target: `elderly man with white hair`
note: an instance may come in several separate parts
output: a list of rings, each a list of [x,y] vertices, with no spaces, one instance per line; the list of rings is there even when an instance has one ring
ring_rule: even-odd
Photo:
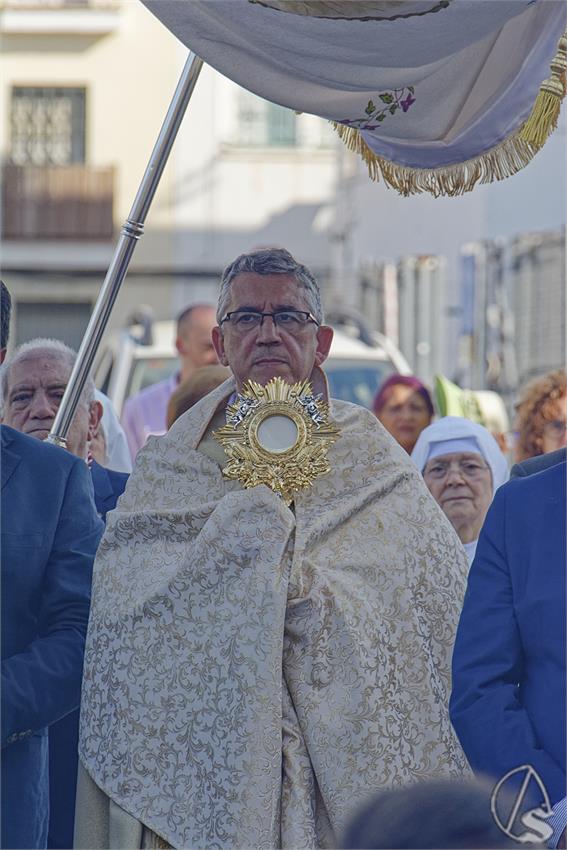
[[[411,455],[412,459],[422,474],[428,488],[452,524],[465,548],[470,564],[474,557],[479,535],[495,491],[508,480],[509,475],[507,462],[497,443],[488,430],[481,425],[462,417],[446,416],[425,428],[420,435]]]
[[[37,338],[18,347],[6,361],[2,377],[3,422],[21,432],[43,440],[47,438],[52,426],[77,356],[75,351],[57,339]],[[89,457],[89,444],[100,426],[103,413],[103,406],[96,396],[93,379],[89,376],[67,435],[67,450],[88,462],[92,476],[96,506],[101,518],[105,519],[107,511],[113,509],[119,496],[123,492],[128,475],[101,466]]]
[[[43,441],[49,434],[77,356],[73,349],[58,340],[37,338],[18,347],[6,361],[2,377],[3,423],[17,430]],[[78,710],[50,727],[50,809],[48,847],[72,847],[74,803],[77,765],[78,716]],[[95,506],[100,517],[105,521],[107,512],[114,508],[117,500],[124,490],[129,475],[102,467],[89,457],[89,443],[100,426],[103,405],[95,398],[94,381],[89,376],[67,435],[67,450],[89,464],[94,491]]]

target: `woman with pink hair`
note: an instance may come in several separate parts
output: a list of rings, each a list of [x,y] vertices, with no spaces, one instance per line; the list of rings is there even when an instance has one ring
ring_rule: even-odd
[[[434,409],[430,394],[424,384],[417,377],[393,374],[381,386],[373,402],[373,411],[382,424],[404,449],[410,455],[422,430],[430,424],[434,414]]]

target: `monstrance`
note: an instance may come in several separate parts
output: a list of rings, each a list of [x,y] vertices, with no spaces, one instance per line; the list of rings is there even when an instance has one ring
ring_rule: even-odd
[[[214,436],[223,447],[230,461],[222,472],[227,478],[238,480],[247,489],[263,483],[268,486],[283,499],[286,505],[291,505],[295,493],[311,486],[315,479],[331,470],[327,455],[329,449],[340,435],[339,429],[330,421],[328,404],[324,402],[322,394],[314,395],[311,383],[307,380],[290,385],[280,377],[274,377],[265,386],[249,380],[234,401],[227,406],[227,424],[214,432]]]

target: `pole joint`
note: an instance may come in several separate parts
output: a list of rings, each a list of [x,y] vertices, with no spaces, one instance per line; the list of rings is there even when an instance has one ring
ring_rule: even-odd
[[[127,219],[124,223],[121,229],[122,236],[138,241],[143,234],[144,230],[144,223],[135,221],[131,219]]]

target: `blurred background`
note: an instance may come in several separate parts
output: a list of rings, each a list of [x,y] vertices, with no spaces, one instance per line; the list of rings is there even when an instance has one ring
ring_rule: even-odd
[[[238,253],[265,245],[283,245],[317,273],[328,310],[363,316],[371,329],[385,335],[413,372],[428,384],[437,372],[464,387],[498,391],[510,413],[518,390],[528,379],[566,364],[566,275],[565,242],[567,108],[556,131],[525,171],[503,182],[480,187],[460,198],[403,197],[368,179],[365,165],[343,147],[328,123],[310,115],[299,115],[260,99],[205,66],[200,78],[106,333],[110,341],[144,305],[144,315],[156,321],[172,319],[185,305],[198,301],[215,303],[220,272]],[[14,299],[12,347],[36,336],[54,336],[78,348],[110,259],[115,239],[131,205],[188,52],[137,0],[3,0],[0,9],[2,68],[0,90],[2,185],[2,273]],[[105,383],[105,367],[99,363],[99,384]],[[120,356],[116,347],[105,357]]]

